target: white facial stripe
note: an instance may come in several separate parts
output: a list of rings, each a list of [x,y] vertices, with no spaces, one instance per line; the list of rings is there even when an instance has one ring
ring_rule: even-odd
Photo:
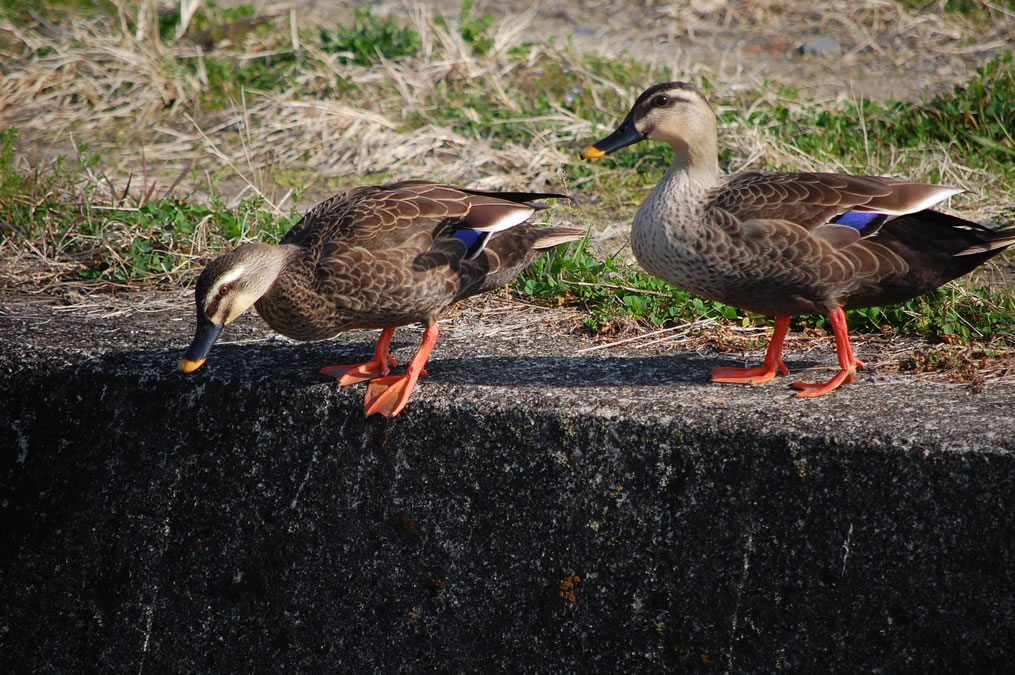
[[[220,288],[224,285],[229,284],[239,278],[244,274],[245,270],[244,266],[239,265],[218,279],[218,282],[212,290],[213,294],[217,295]]]
[[[210,290],[207,299],[206,310],[210,319],[217,324],[223,325],[231,321],[234,316],[226,316],[227,312],[231,314],[235,311],[237,293],[235,289],[225,296],[219,296],[220,290],[225,286],[232,283],[241,277],[245,270],[244,266],[240,265],[221,276]]]

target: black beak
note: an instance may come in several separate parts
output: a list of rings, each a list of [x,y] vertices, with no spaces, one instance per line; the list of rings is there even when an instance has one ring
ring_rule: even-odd
[[[585,149],[582,155],[582,159],[597,159],[629,145],[645,140],[646,135],[636,129],[631,115],[628,115],[612,134]]]
[[[224,327],[214,323],[202,315],[198,321],[195,337],[182,358],[178,363],[178,369],[185,373],[190,373],[198,369],[204,362],[214,343]]]

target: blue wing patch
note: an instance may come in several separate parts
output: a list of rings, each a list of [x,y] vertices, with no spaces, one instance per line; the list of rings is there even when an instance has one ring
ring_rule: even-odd
[[[453,237],[463,242],[467,248],[465,259],[470,260],[475,258],[483,249],[491,236],[491,232],[485,232],[469,229],[459,229],[453,232]]]
[[[879,225],[888,218],[883,214],[872,212],[847,211],[831,221],[834,223],[850,227],[862,232],[865,229],[872,224]],[[875,224],[876,219],[882,219]]]

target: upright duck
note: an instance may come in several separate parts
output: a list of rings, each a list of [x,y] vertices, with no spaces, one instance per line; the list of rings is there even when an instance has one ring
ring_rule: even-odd
[[[669,81],[644,90],[616,131],[584,150],[583,159],[596,159],[645,139],[667,142],[674,150],[673,163],[637,211],[630,234],[634,256],[648,272],[693,293],[754,312],[776,316],[775,329],[762,367],[713,369],[712,382],[760,385],[787,371],[781,349],[793,314],[827,313],[835,337],[840,371],[828,382],[817,384],[794,382],[798,397],[818,397],[855,378],[856,370],[864,365],[852,352],[843,310],[903,302],[967,273],[1015,242],[1015,235],[996,231],[930,209],[961,189],[917,183],[893,178],[822,173],[744,173],[725,176],[718,167],[717,117],[703,95],[689,84]]]
[[[362,364],[327,366],[320,372],[337,378],[342,386],[369,380],[364,414],[396,415],[404,408],[438,336],[437,320],[443,309],[457,301],[507,283],[545,250],[583,237],[584,231],[565,227],[538,227],[526,220],[544,206],[534,201],[563,195],[519,192],[491,192],[422,181],[405,181],[385,185],[357,187],[312,207],[276,245],[249,242],[214,260],[202,272],[196,285],[197,331],[178,368],[187,374],[201,367],[223,327],[252,306],[276,332],[297,340],[321,340],[353,328],[382,328],[372,359]],[[387,376],[395,362],[388,351],[395,328],[419,322],[426,326],[422,343],[404,375]]]

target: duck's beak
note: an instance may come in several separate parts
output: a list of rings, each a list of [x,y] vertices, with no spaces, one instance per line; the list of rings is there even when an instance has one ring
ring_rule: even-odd
[[[185,373],[190,373],[198,369],[203,364],[215,341],[219,335],[223,327],[202,316],[199,318],[195,336],[183,357],[178,363],[178,369]]]
[[[635,126],[632,118],[629,114],[613,133],[585,149],[581,156],[585,159],[598,159],[619,149],[646,139],[646,135],[638,131]]]

